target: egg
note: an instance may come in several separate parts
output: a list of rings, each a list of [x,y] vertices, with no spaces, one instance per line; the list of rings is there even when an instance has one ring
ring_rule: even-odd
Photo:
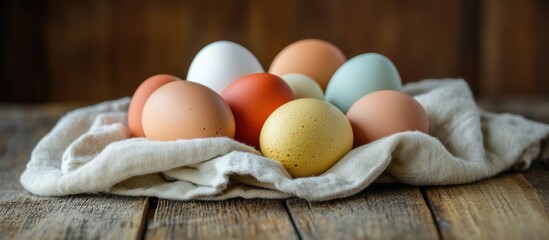
[[[228,41],[216,41],[202,48],[192,61],[188,71],[187,80],[199,83],[208,87],[219,93],[233,81],[242,76],[253,73],[265,72],[255,56],[248,50],[242,46],[236,43]]]
[[[290,86],[296,99],[301,98],[314,98],[324,100],[324,94],[322,89],[318,83],[309,77],[303,74],[295,73],[289,73],[291,74],[286,74],[280,77]]]
[[[188,139],[212,137],[234,137],[235,129],[234,117],[229,107],[217,93],[207,87],[197,83],[180,80],[168,83],[162,86],[155,91],[145,103],[142,115],[142,123],[144,132],[146,137],[152,140],[169,141],[180,139]]]
[[[290,73],[299,73],[304,74],[317,81],[322,88],[324,90],[335,71],[346,61],[346,57],[341,51],[341,50],[331,43],[323,40],[315,39],[305,39],[292,43],[279,52],[270,65],[269,72],[279,76]]]
[[[228,104],[233,112],[236,124],[236,128],[235,139],[239,141],[255,147],[259,147],[259,138],[262,126],[271,113],[280,106],[294,99],[291,88],[279,77],[268,73],[257,73],[248,75],[238,79],[232,83],[223,91],[221,95]]]
[[[351,125],[343,113],[333,105],[322,100],[307,98],[302,98],[287,103],[278,108],[269,116],[262,129],[260,137],[260,150],[264,156],[281,162],[292,177],[303,177],[319,175],[326,171],[351,150],[353,143],[353,134]]]
[[[131,132],[134,137],[145,137],[142,125],[142,114],[145,103],[152,93],[160,87],[167,83],[181,79],[169,74],[159,74],[150,77],[141,83],[133,95],[128,109],[128,126]]]
[[[412,97],[402,92],[391,90],[382,90],[367,95],[359,99],[349,110],[346,115],[352,125],[354,137],[354,145],[359,146],[399,132],[408,131],[420,131],[428,134],[429,130],[429,120],[426,112],[422,106]]]
[[[325,95],[325,99],[336,106],[345,113],[348,111],[352,104],[362,97],[370,93],[381,90],[394,90],[401,91],[402,87],[401,79],[397,69],[393,63],[386,57],[377,53],[366,53],[352,58],[341,66],[333,75],[326,89]]]

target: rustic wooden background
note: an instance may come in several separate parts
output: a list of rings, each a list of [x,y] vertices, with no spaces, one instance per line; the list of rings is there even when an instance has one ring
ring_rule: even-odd
[[[332,42],[341,48],[348,58],[364,52],[379,52],[393,59],[405,83],[426,78],[463,77],[469,82],[476,96],[481,97],[536,96],[549,95],[549,7],[549,0],[450,0],[446,1],[430,0],[409,1],[401,0],[380,1],[366,0],[321,1],[317,0],[188,0],[184,1],[106,0],[84,1],[62,0],[37,1],[25,0],[5,0],[0,3],[1,40],[0,102],[99,101],[131,95],[141,81],[156,73],[170,73],[185,78],[188,67],[194,56],[202,47],[216,40],[230,40],[242,44],[256,55],[265,68],[284,46],[302,38],[321,38]]]

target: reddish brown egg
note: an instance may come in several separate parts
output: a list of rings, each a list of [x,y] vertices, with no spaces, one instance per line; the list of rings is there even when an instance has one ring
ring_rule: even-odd
[[[131,132],[134,137],[145,137],[142,125],[142,116],[143,108],[147,100],[153,92],[162,86],[170,82],[182,79],[180,79],[172,75],[166,74],[160,74],[150,77],[142,82],[133,95],[129,106],[128,113],[128,125]]]
[[[412,97],[402,92],[391,90],[383,90],[371,93],[361,98],[351,106],[346,115],[350,122],[353,129],[354,141],[354,146],[359,146],[399,132],[408,131],[420,131],[425,133],[429,133],[429,119],[423,107]]]
[[[282,105],[294,99],[293,93],[291,89],[280,77],[266,73],[257,73],[244,76],[236,80],[226,87],[221,95],[231,108],[235,118],[236,128],[235,139],[242,142],[255,147],[259,147],[259,140],[261,129],[266,120],[272,112]]]

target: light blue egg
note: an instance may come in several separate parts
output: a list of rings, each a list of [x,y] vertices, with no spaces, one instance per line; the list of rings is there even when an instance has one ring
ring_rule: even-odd
[[[335,72],[327,86],[325,94],[325,100],[333,104],[346,114],[352,104],[362,97],[375,91],[384,90],[394,90],[401,91],[402,87],[401,79],[397,69],[393,63],[386,56],[376,53],[365,53],[352,58],[346,62]]]

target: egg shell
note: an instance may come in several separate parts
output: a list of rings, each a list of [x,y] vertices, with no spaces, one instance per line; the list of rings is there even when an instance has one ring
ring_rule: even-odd
[[[354,137],[354,145],[359,146],[399,132],[410,131],[420,131],[425,133],[429,133],[429,120],[426,112],[419,102],[412,97],[402,92],[390,90],[382,90],[367,95],[358,100],[350,109],[346,115],[352,125]]]
[[[267,73],[258,73],[245,76],[233,82],[223,91],[221,95],[231,108],[235,117],[236,127],[235,139],[239,141],[255,147],[259,147],[259,138],[262,126],[271,113],[280,106],[294,99],[294,96],[290,87],[280,77]]]
[[[322,89],[318,83],[311,78],[303,74],[295,73],[287,74],[280,77],[290,86],[296,99],[301,98],[314,98],[324,100],[324,94]]]
[[[131,132],[134,137],[143,137],[145,136],[142,125],[142,114],[145,103],[152,93],[160,87],[170,82],[180,80],[182,80],[172,75],[166,74],[159,74],[150,77],[141,83],[134,93],[130,102],[128,110],[128,126]]]
[[[353,141],[353,134],[351,126],[344,114],[334,106],[322,100],[307,98],[303,98],[286,103],[271,114],[265,123],[261,132],[260,141],[260,148],[263,155],[267,157],[281,162],[293,178],[320,175],[331,167],[352,149]]]
[[[269,72],[280,76],[291,73],[299,73],[307,75],[319,83],[323,90],[325,89],[330,79],[334,73],[346,60],[345,55],[333,44],[324,40],[314,39],[305,39],[292,43],[279,52],[270,65]]]
[[[253,73],[265,72],[255,56],[248,50],[242,46],[236,43],[228,41],[217,41],[205,46],[194,58],[188,70],[187,80],[199,83],[208,87],[219,93],[233,81],[242,76]]]
[[[234,137],[235,127],[234,117],[229,107],[217,93],[205,86],[192,82],[180,80],[168,83],[157,89],[149,98],[145,104],[142,116],[142,124],[146,137],[153,140],[168,141],[180,139],[187,139],[213,137]]]
[[[336,106],[345,113],[348,111],[352,104],[362,97],[370,93],[381,90],[394,90],[401,91],[402,87],[401,79],[397,69],[393,63],[386,57],[377,53],[366,53],[354,57],[341,66],[333,75],[326,89],[325,95],[325,99]]]

